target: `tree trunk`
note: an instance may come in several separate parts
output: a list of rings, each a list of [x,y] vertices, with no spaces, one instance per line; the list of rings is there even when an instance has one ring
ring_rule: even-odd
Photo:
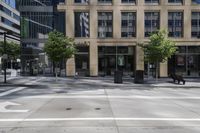
[[[54,72],[55,70],[56,81],[57,83],[58,79],[58,64],[59,63],[55,62],[55,68]]]
[[[157,60],[156,65],[156,83],[158,80],[158,73],[159,73],[158,69],[159,65]]]
[[[56,66],[55,74],[56,78],[56,83],[58,79],[57,72],[57,68]]]
[[[55,63],[53,60],[52,65],[53,67],[52,68],[53,76],[55,76],[55,66],[56,68]]]
[[[11,69],[13,69],[13,60],[11,58]]]

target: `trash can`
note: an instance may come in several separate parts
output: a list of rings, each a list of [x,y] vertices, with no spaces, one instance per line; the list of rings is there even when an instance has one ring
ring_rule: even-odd
[[[144,71],[142,70],[136,70],[135,76],[134,83],[139,84],[143,84],[144,82]]]
[[[114,74],[114,83],[121,84],[123,83],[123,78],[122,80],[123,74],[123,72],[121,71],[115,71]]]

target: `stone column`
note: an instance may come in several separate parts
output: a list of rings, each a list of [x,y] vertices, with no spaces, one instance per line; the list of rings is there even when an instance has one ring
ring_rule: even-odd
[[[167,61],[163,63],[160,63],[160,77],[168,77],[168,61]]]
[[[118,8],[118,6],[114,6],[113,15],[113,38],[121,38],[121,12]],[[115,4],[117,4],[116,2]]]
[[[90,43],[90,50],[89,50],[90,52],[89,57],[90,55],[89,59],[90,57],[90,76],[98,76],[98,48],[96,44],[94,43]]]
[[[68,60],[66,63],[66,72],[67,76],[74,76],[75,74],[75,58],[73,57],[69,59]]]
[[[164,0],[162,0],[161,3],[160,19],[160,29],[168,30],[168,11],[167,6],[164,6],[168,4],[168,1]],[[168,77],[168,65],[167,61],[163,63],[158,64],[160,65],[159,76],[162,77]]]
[[[144,35],[144,7],[143,9],[144,1],[142,0],[138,0],[138,5],[140,9],[140,10],[137,11],[137,33],[138,43],[143,43]],[[136,54],[135,53],[136,57],[136,70],[144,70],[144,54],[142,48],[141,48],[136,44],[135,50]]]
[[[70,6],[68,6],[68,9],[66,11],[66,21],[67,19],[66,23],[67,21],[66,26],[66,36],[71,37],[73,38],[74,36],[74,12],[71,8],[70,10]],[[75,74],[75,58],[73,57],[69,59],[68,60],[66,63],[66,70],[67,76],[74,76]],[[68,0],[67,4],[68,4],[70,5],[72,1]]]
[[[74,12],[71,8],[70,5],[66,11],[66,36],[73,37],[74,37],[74,32],[75,34],[74,29],[74,23],[75,25],[74,20]]]
[[[97,38],[97,34],[98,30],[97,32],[98,26],[98,15],[96,14],[98,14],[97,10],[95,6],[90,6],[90,14],[89,12],[90,16],[89,18],[90,20],[90,39],[91,37],[90,41],[92,39],[96,39]],[[91,3],[93,5],[95,5],[97,1],[93,0],[95,1],[92,0]]]
[[[144,70],[144,53],[141,47],[137,46],[136,47],[136,51],[135,49],[136,53],[136,70]]]
[[[185,6],[187,8],[185,8],[183,13],[184,17],[183,15],[184,20],[183,31],[184,29],[183,34],[184,32],[184,38],[189,40],[191,37],[191,21],[192,17],[191,19],[191,13],[192,13],[189,7],[191,6],[189,5]],[[189,4],[191,3],[186,3],[188,2],[188,0],[185,4]]]

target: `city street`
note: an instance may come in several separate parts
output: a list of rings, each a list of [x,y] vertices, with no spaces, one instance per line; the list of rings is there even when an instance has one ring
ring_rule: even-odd
[[[123,84],[114,84],[112,78],[100,78],[94,77],[73,79],[75,78],[59,78],[57,83],[53,77],[20,77],[16,78],[10,79],[6,85],[0,84],[0,133],[85,133],[166,133],[200,133],[200,84],[197,79],[194,81],[186,82],[186,85],[181,85],[170,83],[171,79],[167,79],[159,80],[155,85],[155,82],[149,82],[145,84],[134,84],[130,79],[125,81]]]

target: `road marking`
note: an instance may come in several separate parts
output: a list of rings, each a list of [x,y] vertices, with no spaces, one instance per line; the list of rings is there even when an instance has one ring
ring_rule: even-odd
[[[0,97],[6,96],[15,92],[17,92],[25,89],[26,88],[28,87],[17,87],[17,88],[4,92],[0,93]],[[38,79],[34,81],[27,83],[24,84],[26,85],[31,85],[37,82],[42,79],[44,78],[39,78],[41,79]]]
[[[179,97],[162,96],[136,96],[138,95],[134,96],[114,96],[98,95],[83,95],[79,96],[69,95],[62,95],[64,96],[60,95],[61,96],[57,95],[43,95],[39,96],[33,96],[23,97],[21,98],[30,99],[78,99],[76,98],[85,99],[99,99],[103,98],[116,99],[150,99],[154,100],[159,99],[168,100],[172,99],[177,100],[175,99],[180,100],[200,100],[200,97],[183,97],[177,96]]]
[[[39,122],[56,121],[114,121],[112,120],[121,121],[183,121],[196,122],[200,122],[200,118],[196,119],[198,118],[118,118],[110,117],[107,117],[103,118],[40,118],[24,119],[0,119],[0,122]]]
[[[16,88],[2,93],[0,93],[0,97],[2,97],[10,94],[15,92],[20,91],[26,88],[27,87],[18,87]]]
[[[2,102],[4,103],[0,103],[0,113],[25,113],[29,111],[30,110],[11,110],[5,108],[8,106],[16,106],[21,105],[16,103],[10,102]]]

